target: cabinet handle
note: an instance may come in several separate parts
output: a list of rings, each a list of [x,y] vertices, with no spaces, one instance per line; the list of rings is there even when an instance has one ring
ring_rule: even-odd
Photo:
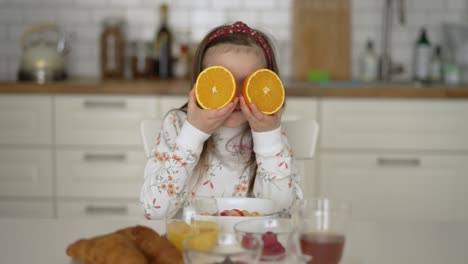
[[[89,162],[98,161],[112,161],[121,162],[125,160],[126,160],[126,155],[125,153],[109,154],[103,154],[91,153],[88,153],[84,154],[84,160]]]
[[[120,206],[105,206],[91,205],[87,205],[85,208],[85,213],[91,215],[105,214],[124,215],[128,214],[128,210],[127,206],[124,205]]]
[[[421,160],[418,158],[377,158],[377,164],[380,166],[401,166],[416,167],[421,165]]]
[[[85,100],[83,104],[84,107],[87,108],[105,108],[122,109],[126,108],[126,102],[124,101],[101,101],[89,100]]]

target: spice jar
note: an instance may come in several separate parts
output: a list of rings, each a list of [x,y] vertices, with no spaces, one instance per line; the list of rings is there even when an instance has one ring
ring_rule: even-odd
[[[132,74],[133,78],[137,79],[142,78],[150,78],[153,74],[153,68],[152,47],[152,43],[143,41],[135,41],[131,43],[131,64]]]
[[[125,44],[124,23],[124,19],[119,17],[110,17],[103,20],[103,30],[101,34],[100,41],[100,53],[101,73],[103,79],[123,79],[124,77]]]

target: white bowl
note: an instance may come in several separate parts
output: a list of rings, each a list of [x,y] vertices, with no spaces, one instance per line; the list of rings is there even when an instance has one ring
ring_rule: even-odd
[[[271,217],[271,215],[279,211],[274,201],[269,199],[257,198],[246,198],[224,197],[215,197],[218,203],[218,207],[219,211],[235,209],[241,210],[246,210],[250,212],[257,212],[261,215],[259,216],[199,216],[200,220],[204,220],[211,221],[218,223],[221,232],[226,233],[234,233],[234,225],[239,222],[251,219],[257,219]]]

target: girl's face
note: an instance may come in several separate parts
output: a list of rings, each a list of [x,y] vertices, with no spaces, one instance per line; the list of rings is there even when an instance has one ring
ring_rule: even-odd
[[[218,65],[223,66],[229,70],[230,70],[236,80],[237,84],[238,96],[241,95],[243,81],[248,75],[261,68],[266,68],[266,61],[261,48],[257,46],[247,46],[232,44],[220,44],[208,49],[205,54],[203,61],[203,68]],[[222,125],[226,127],[238,127],[246,123],[247,119],[242,112],[239,103],[237,104],[235,109]]]

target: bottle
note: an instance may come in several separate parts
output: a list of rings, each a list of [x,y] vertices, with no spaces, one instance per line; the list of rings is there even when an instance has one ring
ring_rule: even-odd
[[[124,79],[125,61],[125,46],[124,23],[124,19],[119,17],[110,17],[103,20],[103,30],[100,36],[100,54],[101,74],[103,79]]]
[[[139,40],[141,41],[136,41],[132,42],[132,52],[131,61],[132,77],[135,79],[146,78],[150,78],[153,74],[154,70],[153,69],[153,62],[151,54],[152,43],[147,41]]]
[[[423,27],[420,32],[420,35],[415,47],[414,70],[414,77],[415,81],[427,82],[429,79],[429,68],[431,57],[431,45],[427,36],[427,30]]]
[[[160,7],[160,23],[159,28],[155,36],[154,42],[153,44],[155,60],[154,70],[157,77],[164,79],[172,77],[172,44],[173,38],[172,33],[168,25],[168,7],[167,3],[162,3]]]
[[[430,64],[430,81],[436,83],[441,82],[443,78],[443,63],[441,53],[441,49],[440,45],[437,45],[434,50],[433,56],[432,56]]]
[[[365,82],[372,82],[377,80],[378,74],[378,56],[375,51],[374,48],[374,44],[372,40],[368,40],[366,44],[365,51],[361,54],[359,63],[360,69],[359,75],[361,80]]]

